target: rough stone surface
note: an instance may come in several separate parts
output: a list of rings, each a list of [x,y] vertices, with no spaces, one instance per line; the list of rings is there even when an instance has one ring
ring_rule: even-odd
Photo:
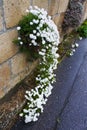
[[[57,26],[60,33],[61,34],[62,29],[61,31],[62,27],[62,25],[64,18],[65,13],[60,13],[62,14],[55,15],[53,18],[54,21]]]
[[[24,15],[26,13],[26,9],[30,6],[30,0],[3,0],[4,7],[5,19],[6,23],[6,27],[9,28],[14,26],[17,25],[23,14]]]
[[[82,20],[83,22],[86,18],[87,20],[87,0],[86,3],[85,1],[83,5],[84,7],[83,16],[83,20]]]
[[[41,7],[39,8],[43,8],[47,10],[48,10],[48,0],[33,0],[33,5],[36,6]]]
[[[9,81],[7,85],[7,91],[9,91],[10,89],[13,88],[17,83],[21,82],[25,77],[28,76],[36,67],[38,63],[38,61],[34,61],[33,63],[29,63],[28,62],[26,64],[28,64],[26,67],[23,68],[23,66],[21,66],[21,64],[18,65],[17,67],[15,63],[15,68],[14,69],[12,67],[14,75],[12,75],[12,78]],[[17,70],[17,68],[19,66],[19,68],[21,67],[21,69],[20,68],[18,72],[16,71]],[[15,69],[15,72],[14,72],[14,69]],[[25,61],[25,58],[24,61]],[[18,63],[16,62],[18,64],[19,62]],[[24,63],[25,64],[25,62]],[[20,71],[20,73],[19,72]],[[15,73],[15,72],[17,72]],[[20,60],[20,59],[19,59]],[[23,59],[22,60],[23,60]],[[14,76],[15,75],[15,76]]]
[[[23,106],[26,102],[25,98],[24,97],[24,96],[26,89],[30,89],[24,85],[19,85],[21,86],[18,86],[17,92],[13,92],[15,93],[10,97],[9,98],[9,99],[2,104],[0,106],[0,129],[3,130],[10,130],[10,125],[12,125],[12,124],[15,120],[16,117],[17,119],[17,115]]]
[[[34,87],[34,82],[32,82],[33,80],[34,75],[34,71],[28,76],[27,77],[27,78],[21,82],[21,83],[16,86],[10,91],[9,92],[1,101],[0,99],[0,130],[10,130],[10,128],[17,118],[19,118],[17,114],[19,113],[25,104],[26,102],[26,98],[25,100],[24,95],[26,90],[32,90],[30,89]],[[27,82],[28,79],[29,84],[26,84]]]
[[[62,27],[64,31],[68,30],[70,27],[74,28],[78,27],[81,23],[83,12],[83,7],[82,3],[81,3],[77,1],[76,2],[71,0],[69,4],[68,8],[65,14],[64,21]]]
[[[4,64],[0,66],[0,90],[3,86],[3,89],[7,84],[8,80],[9,81],[11,73],[10,67],[8,63],[4,63]],[[4,95],[0,94],[0,98]],[[1,90],[1,92],[2,92],[2,91]]]
[[[2,31],[3,27],[3,23],[2,14],[2,10],[0,6],[0,31]]]
[[[12,69],[12,74],[15,75],[16,75],[24,70],[24,67],[25,69],[28,65],[28,63],[26,59],[26,55],[25,55],[21,53],[18,54],[11,59]]]
[[[57,13],[59,5],[59,0],[50,0],[49,2],[48,11],[49,15],[55,15]]]
[[[66,1],[62,0],[59,0],[58,5],[58,11],[57,9],[58,13],[66,12],[66,10],[68,6],[69,0],[64,0]]]
[[[0,88],[0,98],[2,98],[5,94],[3,88]]]
[[[12,67],[11,65],[12,70],[12,74],[15,75],[16,75],[24,70],[25,70],[25,68],[30,68],[28,70],[26,69],[27,73],[31,67],[32,68],[34,68],[37,62],[38,61],[31,62],[27,61],[26,57],[28,57],[24,54],[20,53],[18,54],[11,59],[11,63]]]
[[[9,31],[0,35],[0,63],[4,62],[5,61],[11,57],[15,54],[16,54],[16,53],[18,50],[17,46],[12,43],[13,39],[17,37],[17,32],[14,30],[10,31]]]

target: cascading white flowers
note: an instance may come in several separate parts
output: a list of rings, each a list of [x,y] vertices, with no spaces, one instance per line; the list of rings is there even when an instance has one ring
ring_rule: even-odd
[[[52,85],[55,80],[55,76],[54,71],[57,67],[59,54],[58,54],[57,50],[58,51],[59,38],[59,33],[57,28],[54,22],[52,21],[51,16],[47,15],[47,12],[43,9],[41,9],[36,6],[34,8],[30,7],[30,9],[25,11],[28,13],[30,13],[29,12],[35,16],[39,17],[37,18],[39,19],[33,19],[29,24],[33,27],[34,25],[38,25],[37,27],[33,29],[32,33],[29,34],[29,39],[31,39],[31,44],[30,42],[29,46],[33,45],[34,46],[39,46],[39,44],[37,42],[37,38],[40,37],[41,41],[41,47],[38,53],[40,58],[40,62],[38,68],[39,68],[39,72],[36,78],[36,80],[37,86],[33,89],[30,91],[26,91],[25,97],[27,100],[27,107],[23,109],[23,113],[20,114],[20,116],[24,116],[25,118],[25,123],[27,123],[33,121],[37,121],[38,119],[38,118],[43,111],[44,104],[46,104],[49,95],[50,95],[53,88],[53,86]],[[17,29],[20,30],[21,28],[22,27],[18,26]],[[21,39],[20,44],[24,44]],[[19,40],[22,38],[18,37]],[[43,27],[44,25],[44,29]]]

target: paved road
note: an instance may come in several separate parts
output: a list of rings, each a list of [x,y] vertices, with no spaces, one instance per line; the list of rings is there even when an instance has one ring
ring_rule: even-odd
[[[58,64],[58,68],[56,71],[57,77],[57,81],[54,85],[54,88],[52,92],[52,95],[50,96],[46,106],[44,108],[44,113],[40,116],[39,120],[35,123],[31,123],[25,124],[23,120],[20,120],[16,122],[16,123],[11,130],[87,130],[87,39],[86,39],[79,41],[79,49],[78,47],[74,55],[70,58],[65,58],[59,66]]]

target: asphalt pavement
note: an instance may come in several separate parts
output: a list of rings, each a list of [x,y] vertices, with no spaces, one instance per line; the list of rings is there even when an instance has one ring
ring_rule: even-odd
[[[25,125],[24,120],[17,120],[11,130],[87,130],[87,39],[85,39],[78,41],[79,45],[79,46],[73,56],[69,58],[66,57],[58,66],[58,69],[54,72],[58,75],[56,77],[56,81],[54,84],[54,88],[53,88],[51,96],[48,99],[46,106],[44,106],[44,111],[39,118],[39,119],[37,122],[33,123],[33,122],[26,124]]]

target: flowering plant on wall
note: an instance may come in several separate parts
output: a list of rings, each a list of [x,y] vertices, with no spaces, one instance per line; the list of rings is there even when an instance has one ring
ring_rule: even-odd
[[[25,97],[27,100],[27,104],[25,108],[23,109],[23,113],[20,114],[20,116],[24,116],[25,118],[25,122],[27,123],[33,121],[37,121],[39,116],[43,111],[43,107],[45,103],[46,104],[48,96],[51,94],[51,91],[53,87],[52,85],[55,80],[55,75],[53,72],[57,67],[58,60],[59,54],[57,53],[58,49],[59,39],[59,33],[56,26],[49,15],[47,13],[44,9],[41,9],[35,6],[34,8],[30,7],[29,11],[28,9],[27,11],[26,9],[27,15],[23,17],[19,24],[17,28],[18,32],[18,39],[14,41],[19,45],[20,50],[26,52],[28,55],[28,57],[39,58],[40,60],[38,67],[38,72],[36,78],[36,87],[30,91],[26,91]]]

